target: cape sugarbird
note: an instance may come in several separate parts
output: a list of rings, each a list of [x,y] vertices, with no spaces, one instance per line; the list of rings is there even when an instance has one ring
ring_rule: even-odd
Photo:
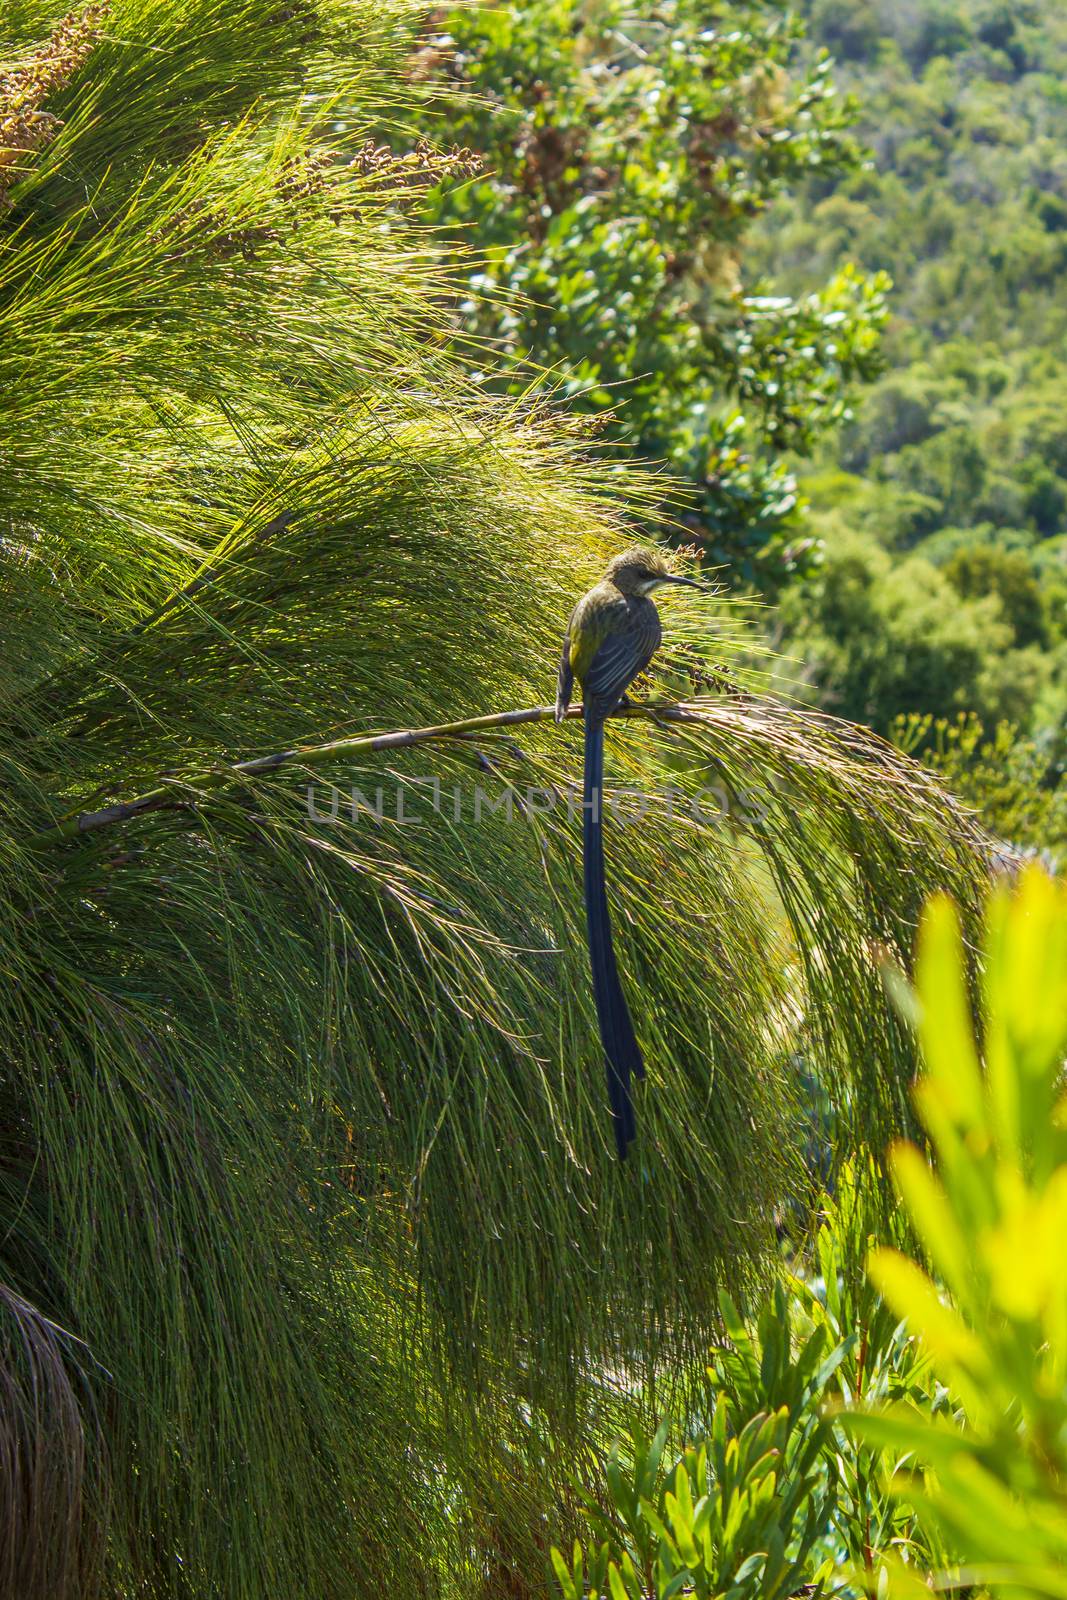
[[[607,1073],[607,1084],[618,1154],[624,1160],[636,1130],[631,1090],[631,1079],[644,1076],[644,1064],[620,981],[612,941],[605,881],[603,842],[603,759],[605,718],[623,702],[627,688],[648,665],[663,637],[658,612],[649,595],[660,585],[675,584],[703,587],[694,580],[673,575],[660,552],[636,547],[612,559],[604,578],[577,603],[568,623],[558,675],[556,719],[561,720],[569,704],[575,677],[583,688],[585,748],[583,802],[584,893],[593,990]]]

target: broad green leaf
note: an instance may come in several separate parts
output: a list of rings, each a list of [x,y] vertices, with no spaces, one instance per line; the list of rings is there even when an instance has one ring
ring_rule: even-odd
[[[892,1150],[892,1170],[898,1188],[934,1266],[942,1272],[950,1285],[958,1292],[964,1290],[968,1284],[973,1262],[973,1247],[968,1245],[950,1202],[941,1185],[933,1175],[924,1157],[914,1145],[899,1142]]]
[[[608,1579],[612,1600],[633,1600],[629,1593],[624,1583],[618,1567],[615,1562],[611,1561],[608,1566]]]
[[[922,1009],[920,1032],[930,1088],[936,1091],[948,1117],[971,1131],[985,1126],[985,1105],[982,1078],[972,1032],[970,1002],[966,981],[966,968],[957,910],[946,896],[934,896],[928,904],[922,921],[916,970],[917,989]]]
[[[554,1545],[550,1551],[551,1562],[565,1600],[581,1600],[581,1590],[575,1581],[570,1569],[559,1550]]]
[[[872,1279],[899,1315],[907,1320],[913,1331],[920,1334],[936,1361],[945,1361],[956,1367],[962,1366],[974,1374],[980,1373],[986,1365],[986,1359],[979,1340],[954,1310],[943,1301],[931,1280],[917,1265],[895,1250],[879,1249],[872,1254],[869,1268]]]

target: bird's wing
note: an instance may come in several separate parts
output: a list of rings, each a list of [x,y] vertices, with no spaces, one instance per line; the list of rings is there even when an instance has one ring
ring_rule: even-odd
[[[652,604],[630,611],[623,626],[614,629],[600,642],[582,678],[585,705],[596,713],[605,716],[615,709],[630,683],[646,668],[660,643],[662,635],[658,613]]]

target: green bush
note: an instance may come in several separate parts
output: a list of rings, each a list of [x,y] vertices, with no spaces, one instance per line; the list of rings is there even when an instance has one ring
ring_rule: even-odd
[[[577,1541],[569,1564],[555,1548],[552,1561],[565,1599],[639,1600],[642,1595],[668,1600],[690,1591],[703,1600],[729,1594],[733,1600],[785,1600],[807,1582],[819,1583],[829,1569],[814,1553],[828,1526],[833,1485],[822,1464],[831,1429],[819,1403],[850,1342],[833,1338],[825,1321],[794,1344],[794,1329],[786,1294],[781,1287],[766,1303],[752,1333],[726,1295],[722,1301],[723,1322],[730,1339],[707,1372],[708,1385],[692,1404],[698,1419],[682,1452],[663,1465],[670,1428],[666,1419],[650,1444],[637,1432],[628,1441],[625,1455],[615,1445],[606,1468],[607,1506],[588,1500],[587,1515],[597,1542],[586,1553]]]
[[[892,739],[903,749],[920,756],[961,800],[974,807],[989,830],[1012,847],[1044,855],[1052,865],[1067,859],[1067,774],[1064,769],[1064,750],[1046,741],[1040,743],[1022,734],[1013,724],[1001,722],[988,734],[976,716],[963,714],[954,719],[915,715],[896,719],[890,731]]]
[[[947,1582],[988,1588],[998,1594],[1060,1600],[1067,1591],[1067,1181],[1067,1100],[1064,1095],[1064,1063],[1067,1052],[1067,888],[1031,867],[1015,892],[1004,887],[989,902],[982,951],[980,1028],[975,1029],[967,959],[955,910],[947,900],[934,901],[923,920],[914,1000],[926,1069],[915,1094],[932,1153],[901,1143],[892,1155],[895,1181],[933,1276],[911,1254],[884,1248],[873,1253],[870,1274],[890,1305],[920,1337],[955,1414],[935,1419],[907,1401],[853,1412],[844,1421],[857,1436],[898,1458],[895,1491],[942,1540],[953,1556]],[[929,1592],[899,1562],[885,1566],[890,1593],[911,1597]]]
[[[941,570],[917,553],[902,558],[888,554],[870,537],[835,527],[820,571],[807,588],[788,590],[779,609],[792,657],[800,657],[815,683],[810,691],[826,708],[887,733],[896,717],[925,712],[941,718],[972,710],[988,725],[1007,719],[1026,726],[1052,670],[1051,660],[1034,647],[1014,648],[1014,636],[997,593],[963,599]]]
[[[460,307],[459,332],[479,350],[484,381],[500,383],[484,352],[509,358],[511,390],[522,393],[534,368],[551,370],[573,408],[599,418],[604,437],[651,463],[667,462],[685,487],[661,508],[682,519],[713,561],[731,564],[734,576],[774,583],[811,560],[813,540],[801,537],[795,481],[783,455],[807,451],[846,416],[850,389],[877,369],[887,278],[862,274],[839,257],[819,284],[790,297],[746,271],[745,244],[752,223],[787,185],[856,168],[860,153],[848,131],[855,109],[835,92],[826,56],[801,57],[799,23],[772,0],[742,0],[721,19],[695,0],[623,1],[532,0],[522,8],[448,9],[427,38],[421,58],[434,88],[426,129],[479,151],[488,170],[474,183],[438,191],[433,216],[466,241],[478,258]]]

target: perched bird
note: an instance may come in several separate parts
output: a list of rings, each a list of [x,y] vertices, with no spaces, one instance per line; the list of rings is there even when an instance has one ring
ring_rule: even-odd
[[[703,587],[694,580],[673,575],[660,552],[636,547],[612,559],[603,580],[585,594],[572,613],[565,635],[558,677],[556,719],[561,720],[569,705],[575,677],[583,690],[585,748],[583,798],[584,891],[593,989],[606,1065],[608,1089],[618,1153],[623,1160],[636,1131],[630,1080],[644,1076],[644,1065],[621,984],[613,948],[605,881],[602,826],[604,721],[625,700],[627,688],[647,666],[663,638],[659,616],[650,594],[664,583]]]

